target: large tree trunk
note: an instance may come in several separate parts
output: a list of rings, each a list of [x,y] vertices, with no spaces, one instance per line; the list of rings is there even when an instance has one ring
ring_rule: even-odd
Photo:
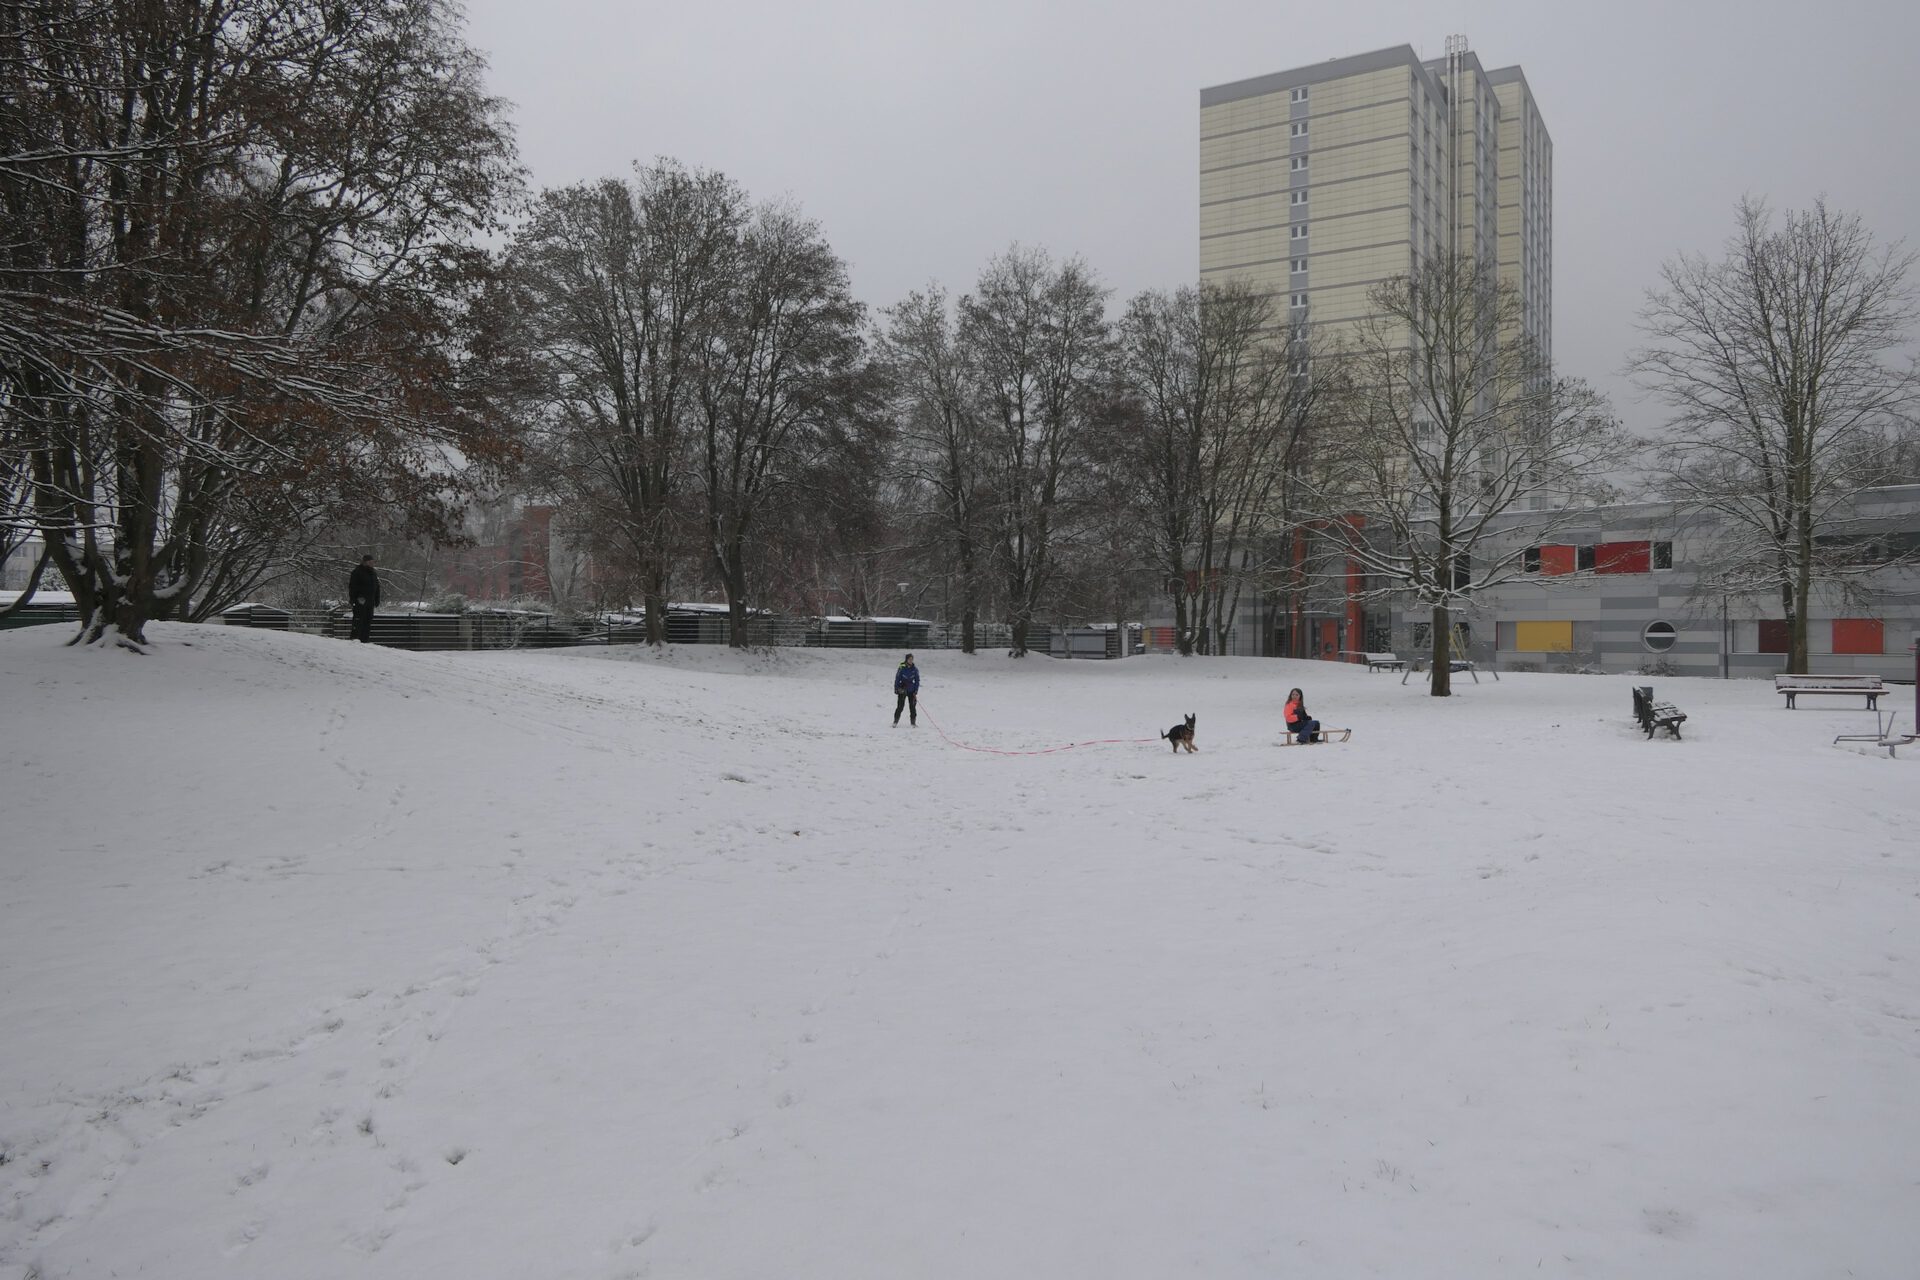
[[[1806,649],[1806,627],[1803,608],[1797,582],[1784,582],[1779,588],[1783,614],[1788,634],[1788,646],[1785,658],[1785,672],[1806,674],[1808,668]]]
[[[1807,673],[1810,669],[1810,656],[1808,624],[1814,554],[1811,505],[1810,500],[1801,506],[1796,534],[1796,562],[1793,589],[1795,603],[1790,630],[1788,671],[1795,673]]]
[[[1008,543],[1003,552],[1008,600],[1009,618],[1012,625],[1010,656],[1023,657],[1027,655],[1027,645],[1032,623],[1033,605],[1027,562],[1023,557],[1018,543]]]
[[[1223,656],[1229,652],[1229,637],[1236,620],[1242,587],[1237,577],[1230,591],[1223,586],[1214,609],[1214,625],[1217,638],[1215,651]]]
[[[648,570],[643,588],[644,600],[646,642],[649,646],[657,649],[664,648],[667,643],[667,613],[666,578],[664,572],[657,570]]]
[[[1450,697],[1451,655],[1450,612],[1443,604],[1436,604],[1433,608],[1431,617],[1432,645],[1430,692],[1433,697]]]
[[[976,629],[978,613],[977,590],[977,579],[973,538],[963,535],[960,541],[959,554],[962,576],[962,617],[961,652],[970,655],[976,653]]]
[[[740,649],[748,647],[747,621],[745,604],[746,588],[746,573],[743,547],[736,541],[726,546],[716,561],[727,596],[729,609],[729,648]]]
[[[1031,622],[1030,618],[1017,612],[1013,617],[1010,656],[1023,657],[1027,655],[1027,644]]]

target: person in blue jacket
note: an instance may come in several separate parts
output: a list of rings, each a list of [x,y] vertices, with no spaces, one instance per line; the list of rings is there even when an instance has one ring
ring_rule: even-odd
[[[896,669],[893,686],[896,697],[896,706],[892,724],[897,727],[903,709],[908,710],[910,727],[917,726],[917,695],[920,685],[920,670],[915,666],[913,654],[908,653]]]

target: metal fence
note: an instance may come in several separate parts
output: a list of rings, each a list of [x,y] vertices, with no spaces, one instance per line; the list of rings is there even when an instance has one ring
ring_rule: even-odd
[[[543,615],[502,612],[442,613],[393,611],[375,613],[370,630],[371,643],[387,647],[418,651],[532,648],[577,644],[580,633]],[[228,625],[315,635],[350,640],[352,619],[350,610],[286,609],[252,604],[227,611],[218,620]]]
[[[419,651],[526,649],[646,643],[645,624],[626,616],[570,621],[541,614],[473,609],[465,613],[377,612],[372,621],[371,642],[381,646]],[[746,621],[746,641],[754,647],[932,650],[961,648],[963,632],[958,624],[886,619],[809,619],[757,616]],[[228,611],[220,620],[226,624],[349,639],[351,611],[284,609],[253,604]],[[667,643],[674,645],[728,645],[730,638],[728,618],[722,613],[671,613],[667,619]],[[1012,629],[1008,624],[975,624],[975,648],[986,651],[1011,647]],[[1046,654],[1054,638],[1054,629],[1037,625],[1029,629],[1029,649]]]
[[[0,617],[0,630],[42,625],[61,624],[78,625],[79,617],[77,606],[70,604],[41,604],[32,602],[17,611]]]

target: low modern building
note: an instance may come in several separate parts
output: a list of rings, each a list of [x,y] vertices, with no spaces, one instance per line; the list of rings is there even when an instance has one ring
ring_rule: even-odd
[[[1484,592],[1465,619],[1474,655],[1497,661],[1502,668],[1656,670],[1685,675],[1765,676],[1780,672],[1787,647],[1787,624],[1777,595],[1723,592],[1715,584],[1715,548],[1726,531],[1718,517],[1684,513],[1663,502],[1597,508],[1550,545],[1502,547],[1502,554],[1516,555],[1522,572],[1515,581]],[[1825,537],[1851,561],[1847,582],[1817,584],[1810,602],[1808,632],[1811,663],[1819,672],[1911,677],[1915,671],[1911,647],[1920,628],[1920,566],[1901,562],[1920,549],[1920,484],[1866,490]],[[1395,616],[1394,639],[1410,653],[1421,648],[1420,619],[1409,613]]]
[[[1514,578],[1481,592],[1453,617],[1471,657],[1502,669],[1665,673],[1675,675],[1763,677],[1783,670],[1788,628],[1778,596],[1716,590],[1716,549],[1727,529],[1716,517],[1681,512],[1669,503],[1646,502],[1596,508],[1543,545],[1519,533],[1490,547],[1488,553],[1512,559]],[[1909,562],[1920,550],[1920,484],[1866,490],[1823,536],[1852,562],[1845,587],[1829,582],[1813,592],[1808,629],[1812,665],[1818,672],[1913,677],[1915,636],[1920,633],[1920,565]],[[1327,540],[1309,534],[1298,574],[1270,567],[1243,575],[1239,612],[1222,653],[1353,661],[1360,652],[1392,650],[1414,660],[1431,651],[1430,614],[1400,601],[1367,599],[1367,583]],[[1148,646],[1161,651],[1174,645],[1168,618],[1148,618]],[[1536,526],[1537,517],[1515,516],[1517,530]]]

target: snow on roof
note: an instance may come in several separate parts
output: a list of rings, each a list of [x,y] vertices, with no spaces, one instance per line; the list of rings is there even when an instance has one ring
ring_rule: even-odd
[[[38,604],[53,605],[73,605],[77,602],[71,592],[43,590],[35,591],[29,606]],[[0,606],[8,605],[17,601],[22,593],[15,591],[0,593]]]
[[[470,604],[467,610],[469,614],[548,619],[553,617],[552,611],[500,605],[478,604]]]
[[[846,615],[822,615],[818,621],[831,624],[875,623],[901,625],[932,625],[930,621],[916,618],[883,616],[857,617]]]

